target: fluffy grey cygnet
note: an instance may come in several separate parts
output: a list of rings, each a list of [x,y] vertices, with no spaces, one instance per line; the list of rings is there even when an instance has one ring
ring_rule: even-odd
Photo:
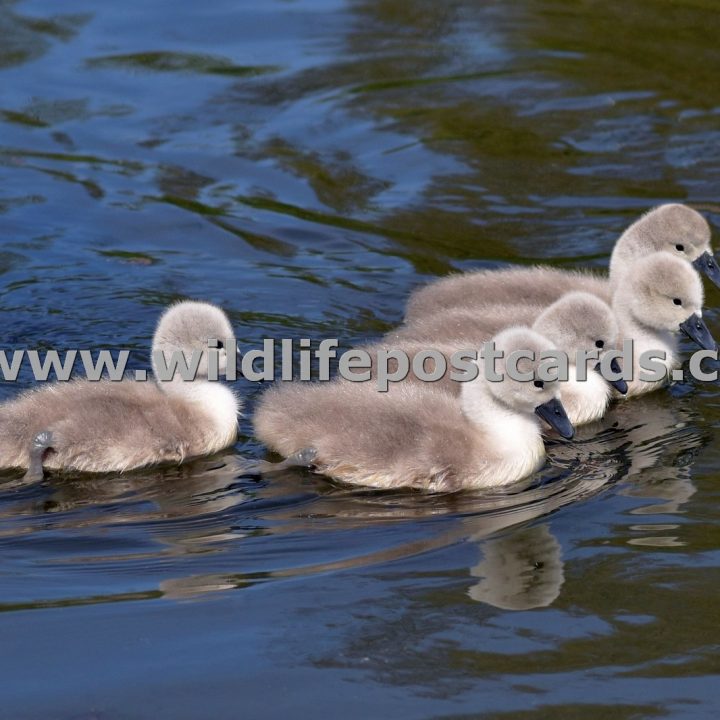
[[[120,382],[79,380],[53,384],[28,391],[0,406],[0,468],[25,468],[28,480],[41,478],[44,470],[61,470],[71,472],[121,472],[163,463],[180,463],[187,459],[216,452],[234,443],[237,436],[237,417],[241,404],[229,388],[208,379],[209,364],[208,339],[218,340],[218,371],[225,372],[228,351],[236,353],[233,330],[224,312],[209,303],[185,301],[171,306],[160,318],[153,340],[153,368],[158,350],[164,356],[167,367],[173,352],[182,351],[189,362],[193,351],[203,353],[195,380],[183,381],[177,374],[172,381],[137,382],[127,377]]]
[[[666,252],[656,252],[634,264],[632,271],[628,272],[613,298],[613,308],[620,326],[620,337],[633,340],[632,379],[628,383],[628,397],[652,391],[672,380],[672,370],[679,367],[678,338],[682,332],[704,349],[715,350],[716,344],[702,317],[702,307],[704,299],[702,283],[698,274],[689,264]],[[659,364],[664,366],[664,377],[656,382],[642,379],[640,361],[643,354],[650,351],[664,353],[664,360]]]
[[[565,437],[572,437],[573,429],[559,400],[559,382],[511,380],[504,360],[498,362],[497,371],[506,377],[500,382],[487,381],[482,371],[476,379],[463,384],[460,396],[410,382],[390,393],[377,392],[371,384],[338,380],[328,383],[295,383],[271,389],[264,394],[254,416],[255,433],[267,446],[288,458],[303,454],[320,472],[347,483],[382,488],[409,487],[433,491],[487,488],[509,484],[525,477],[539,468],[545,456],[538,415],[550,423]],[[547,339],[528,328],[511,328],[495,336],[496,347],[508,356],[515,350],[534,351],[536,361],[520,360],[519,369],[537,376],[541,353],[554,347]]]
[[[424,317],[462,307],[469,308],[476,304],[497,303],[526,303],[548,305],[569,291],[584,291],[592,293],[609,303],[629,268],[639,261],[643,261],[654,253],[663,251],[683,260],[708,276],[716,285],[720,286],[720,270],[712,253],[710,228],[703,216],[692,208],[679,204],[666,204],[653,209],[630,226],[617,241],[611,257],[609,278],[590,271],[566,270],[543,266],[473,271],[442,278],[414,292],[409,298],[405,318],[405,323],[413,323]]]

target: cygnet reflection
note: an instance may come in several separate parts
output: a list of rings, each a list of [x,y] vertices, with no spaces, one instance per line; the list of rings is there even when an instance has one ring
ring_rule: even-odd
[[[551,532],[547,523],[535,526],[519,528],[501,536],[482,541],[480,545],[483,556],[482,560],[470,569],[470,575],[479,580],[467,590],[471,599],[508,610],[525,610],[548,606],[559,596],[564,579],[561,545]]]

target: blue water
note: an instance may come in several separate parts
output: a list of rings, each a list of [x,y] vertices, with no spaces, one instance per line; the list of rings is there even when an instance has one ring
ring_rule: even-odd
[[[718,224],[720,167],[719,7],[709,0],[609,0],[605,3],[389,0],[299,0],[93,3],[76,0],[0,0],[0,306],[4,348],[129,348],[132,367],[146,367],[155,320],[166,303],[190,296],[226,307],[243,347],[260,347],[264,338],[337,337],[344,348],[377,337],[401,320],[405,298],[414,287],[448,271],[515,262],[605,266],[615,238],[639,214],[660,201],[689,202]],[[623,404],[572,443],[552,445],[548,465],[527,488],[489,496],[437,497],[347,489],[308,472],[283,472],[259,479],[247,470],[265,455],[248,421],[262,385],[239,381],[247,405],[240,441],[227,452],[180,468],[104,478],[55,477],[29,486],[7,473],[0,484],[0,718],[40,720],[335,717],[352,718],[712,718],[719,701],[717,591],[720,578],[718,387],[692,384]],[[2,400],[32,385],[27,368],[18,382],[0,384]],[[718,291],[708,288],[708,324],[718,335]]]

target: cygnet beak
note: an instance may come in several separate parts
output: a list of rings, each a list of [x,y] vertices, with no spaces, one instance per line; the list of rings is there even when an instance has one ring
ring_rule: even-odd
[[[709,350],[716,350],[716,344],[709,330],[703,320],[697,314],[693,314],[679,325],[681,331],[687,335],[691,339],[704,349]]]
[[[572,439],[574,435],[574,429],[561,402],[556,397],[540,405],[535,408],[534,412],[546,422],[551,427],[557,431],[560,436],[566,439]]]
[[[620,378],[613,380],[604,378],[601,371],[601,363],[598,363],[594,369],[616,390],[623,395],[627,394],[628,390],[627,382],[624,379]],[[611,371],[615,374],[620,374],[622,370],[618,362],[617,358],[612,358],[610,364]]]
[[[692,262],[693,267],[700,272],[705,274],[716,286],[720,287],[720,268],[717,261],[711,253],[707,251]]]

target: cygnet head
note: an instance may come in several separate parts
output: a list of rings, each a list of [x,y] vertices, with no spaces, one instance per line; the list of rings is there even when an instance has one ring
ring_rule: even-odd
[[[172,367],[172,353],[183,353],[187,364],[191,366],[193,352],[202,353],[195,379],[207,379],[209,374],[209,340],[217,341],[218,365],[218,374],[226,372],[228,352],[236,352],[236,347],[233,329],[225,313],[219,308],[209,303],[192,301],[183,301],[169,307],[160,318],[153,339],[152,365],[156,378],[160,376],[157,365],[158,353],[163,355],[166,367]],[[179,371],[175,375],[175,381],[181,380]]]
[[[639,323],[656,331],[676,332],[681,330],[703,348],[715,350],[716,345],[702,318],[703,290],[700,278],[689,264],[665,252],[659,252],[635,263],[614,298],[613,306],[619,316],[626,313]]]
[[[500,403],[518,412],[525,413],[535,413],[544,420],[564,438],[572,438],[574,430],[559,399],[560,389],[557,379],[553,380],[543,379],[546,375],[541,370],[545,353],[557,349],[549,339],[529,328],[515,327],[499,333],[493,340],[496,351],[503,355],[495,361],[495,372],[504,378],[498,382],[488,381],[489,391]]]
[[[682,204],[664,204],[653,209],[644,215],[626,230],[616,244],[611,261],[611,276],[624,274],[625,270],[634,260],[656,252],[665,251],[693,265],[697,270],[706,274],[716,285],[720,286],[720,268],[713,255],[711,244],[711,229],[704,217],[694,209]]]
[[[644,234],[650,238],[653,250],[670,252],[689,262],[693,262],[705,253],[712,254],[711,241],[711,230],[705,218],[697,211],[683,204],[665,204],[651,210],[637,222],[644,224]]]
[[[608,304],[595,295],[585,292],[569,292],[545,309],[533,324],[533,330],[543,335],[568,357],[569,361],[574,364],[579,351],[598,350],[597,359],[589,360],[589,370],[600,370],[599,358],[606,352],[616,347],[619,335],[619,327],[614,313]],[[627,383],[621,379],[609,381],[622,395],[628,391]],[[614,358],[610,365],[615,373],[622,371]]]

